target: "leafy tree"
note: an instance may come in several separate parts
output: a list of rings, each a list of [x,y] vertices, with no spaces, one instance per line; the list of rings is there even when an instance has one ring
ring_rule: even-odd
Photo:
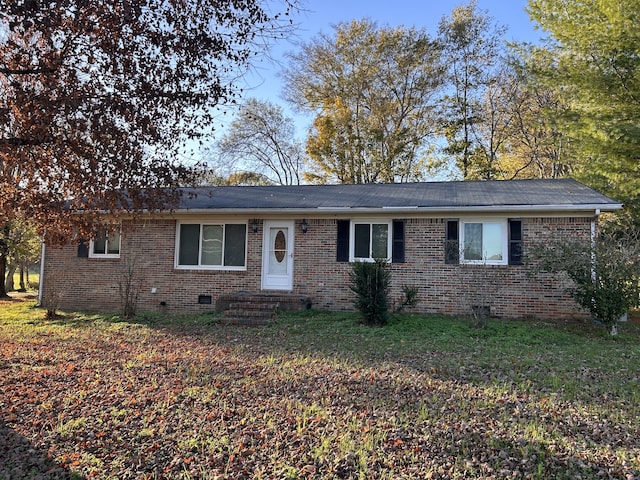
[[[640,306],[640,232],[633,230],[623,231],[612,229],[601,232],[590,246],[589,242],[567,241],[551,246],[538,246],[532,249],[531,259],[537,263],[542,271],[565,274],[572,280],[573,284],[568,291],[580,306],[591,312],[594,318],[606,325],[612,334],[617,333],[617,323],[621,316],[634,307]]]
[[[14,288],[13,276],[16,271],[20,271],[20,289],[23,290],[27,287],[24,276],[24,271],[32,264],[37,262],[39,258],[41,249],[41,239],[37,234],[31,223],[23,219],[15,219],[6,223],[2,232],[2,238],[0,242],[5,242],[7,249],[7,262],[6,275],[1,277],[2,281],[0,287],[0,296],[5,296],[7,291],[12,291]]]
[[[566,114],[566,105],[555,90],[540,82],[527,62],[526,45],[521,45],[516,48],[521,58],[510,58],[511,74],[505,85],[509,92],[507,99],[507,107],[509,111],[509,124],[507,128],[507,138],[499,162],[503,178],[558,178],[570,175],[579,157],[571,139],[560,130],[558,119]]]
[[[273,185],[268,178],[260,174],[253,172],[235,172],[228,175],[221,175],[212,170],[205,170],[199,177],[193,186],[209,186],[213,185],[218,186],[239,186]]]
[[[637,51],[640,40],[640,0],[624,0],[613,2],[594,0],[575,1],[555,0],[529,0],[529,14],[551,37],[549,44],[531,50],[532,64],[539,66],[536,73],[546,80],[548,85],[556,90],[568,107],[567,115],[561,118],[562,131],[572,137],[581,151],[584,161],[578,172],[580,178],[628,204],[638,205],[640,198],[640,176],[638,170],[640,155],[640,58]]]
[[[263,50],[270,37],[287,31],[289,23],[282,15],[289,15],[295,0],[282,0],[283,12],[273,13],[257,0],[222,2],[215,0],[188,0],[179,2],[162,0],[103,1],[77,0],[0,0],[0,205],[0,226],[19,215],[32,219],[50,242],[68,240],[73,228],[88,231],[101,211],[115,215],[122,210],[158,209],[176,198],[173,192],[158,188],[175,186],[191,177],[192,170],[176,161],[187,144],[209,133],[217,106],[233,101],[237,93],[232,80],[251,59],[252,54]],[[6,249],[0,245],[0,257],[7,257]],[[73,215],[81,209],[83,216]]]
[[[482,180],[490,180],[502,178],[507,174],[501,159],[509,140],[512,129],[511,125],[514,120],[512,106],[514,93],[517,86],[514,81],[513,75],[506,63],[487,84],[482,96],[478,103],[478,120],[470,126],[474,147],[469,158],[465,179]]]
[[[290,55],[290,63],[284,74],[286,85],[285,97],[302,110],[313,112],[316,116],[307,143],[307,151],[314,165],[308,179],[317,182],[361,183],[407,181],[421,179],[423,156],[428,139],[435,133],[434,116],[435,102],[443,81],[439,46],[424,31],[413,28],[378,27],[374,22],[365,19],[336,25],[334,36],[321,34],[302,46],[299,52]]]
[[[261,178],[269,184],[290,185],[300,184],[304,162],[304,149],[295,139],[295,126],[292,119],[285,117],[282,107],[271,103],[250,98],[240,110],[237,116],[231,124],[228,131],[217,144],[214,151],[218,157],[210,162],[233,172],[234,178],[240,180],[251,177]],[[239,173],[251,173],[252,175],[236,175]]]
[[[446,154],[453,156],[464,179],[473,178],[494,178],[493,165],[495,161],[495,137],[490,137],[495,131],[496,125],[490,116],[498,111],[491,108],[486,112],[484,108],[496,99],[500,79],[503,51],[502,39],[505,29],[496,25],[487,12],[478,10],[476,1],[472,0],[467,4],[454,9],[450,17],[442,19],[439,25],[439,38],[443,42],[445,63],[448,67],[447,73],[450,89],[444,100],[441,113],[442,130],[447,141],[447,145],[444,150]],[[488,126],[487,132],[480,132],[480,125]],[[485,138],[485,142],[481,143],[476,140],[481,137]],[[483,162],[487,163],[484,167],[478,164]]]

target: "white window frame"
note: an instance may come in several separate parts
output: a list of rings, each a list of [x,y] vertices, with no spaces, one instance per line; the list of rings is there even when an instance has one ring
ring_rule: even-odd
[[[248,240],[249,234],[248,221],[232,221],[215,219],[199,220],[192,220],[176,221],[175,245],[174,260],[174,268],[181,270],[207,270],[230,271],[247,271]],[[226,225],[243,225],[245,229],[244,260],[244,266],[208,265],[201,265],[202,247],[202,238],[203,226],[212,226],[210,225],[223,226],[222,257],[224,262],[224,246],[226,235]],[[181,225],[200,225],[200,233],[198,243],[198,265],[183,265],[179,264],[180,245],[180,237]]]
[[[374,262],[376,258],[368,257],[370,258],[355,257],[355,225],[368,224],[370,228],[370,234],[371,232],[371,225],[377,224],[378,225],[387,225],[387,256],[386,261],[391,263],[392,259],[393,231],[392,219],[371,219],[363,218],[359,219],[353,219],[350,221],[349,244],[349,262]],[[372,247],[371,243],[374,236],[370,235],[370,240],[369,251],[372,252]]]
[[[503,217],[484,217],[480,218],[464,218],[459,219],[459,233],[460,263],[465,264],[490,265],[508,265],[508,219]],[[501,235],[501,246],[502,260],[492,260],[484,258],[487,252],[482,253],[483,258],[471,260],[465,258],[465,224],[500,224],[502,230]]]
[[[94,249],[95,247],[95,242],[93,238],[89,241],[89,251],[88,256],[89,258],[106,259],[116,259],[120,258],[122,247],[122,236],[119,228],[117,231],[119,240],[118,253],[107,253],[109,250],[109,236],[108,232],[104,231],[105,239],[105,253],[95,253]]]

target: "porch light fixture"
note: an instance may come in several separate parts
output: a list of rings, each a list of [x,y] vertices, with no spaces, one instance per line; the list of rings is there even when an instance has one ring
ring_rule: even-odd
[[[303,219],[301,223],[301,229],[303,233],[306,233],[308,229],[308,224],[306,219]]]
[[[253,233],[257,233],[258,231],[258,224],[256,219],[253,219],[252,222],[252,229]]]

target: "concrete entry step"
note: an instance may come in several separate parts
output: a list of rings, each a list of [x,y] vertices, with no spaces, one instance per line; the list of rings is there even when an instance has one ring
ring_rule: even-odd
[[[223,312],[222,322],[226,324],[254,326],[269,324],[275,320],[277,311],[298,311],[310,309],[312,305],[312,301],[310,297],[304,295],[283,293],[252,293],[243,291],[220,296],[216,302],[216,312]]]

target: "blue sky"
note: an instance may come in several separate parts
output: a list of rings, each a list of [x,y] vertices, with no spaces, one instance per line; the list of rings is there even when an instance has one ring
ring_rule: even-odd
[[[296,50],[295,40],[307,40],[321,32],[332,35],[333,31],[332,25],[366,17],[372,19],[382,26],[388,25],[393,26],[403,25],[424,28],[433,36],[437,35],[438,24],[443,16],[449,16],[455,7],[469,3],[463,0],[302,0],[306,10],[293,17],[298,26],[294,40],[278,42],[270,52],[275,61],[285,62],[284,52]],[[478,8],[489,13],[499,25],[505,25],[508,29],[504,39],[511,41],[536,42],[543,34],[536,29],[525,10],[528,0],[477,0]],[[263,60],[255,63],[255,72],[246,78],[247,86],[244,97],[254,97],[282,105],[287,115],[295,118],[299,136],[303,136],[311,120],[294,114],[281,98],[282,82],[277,73],[282,67],[271,61]]]

